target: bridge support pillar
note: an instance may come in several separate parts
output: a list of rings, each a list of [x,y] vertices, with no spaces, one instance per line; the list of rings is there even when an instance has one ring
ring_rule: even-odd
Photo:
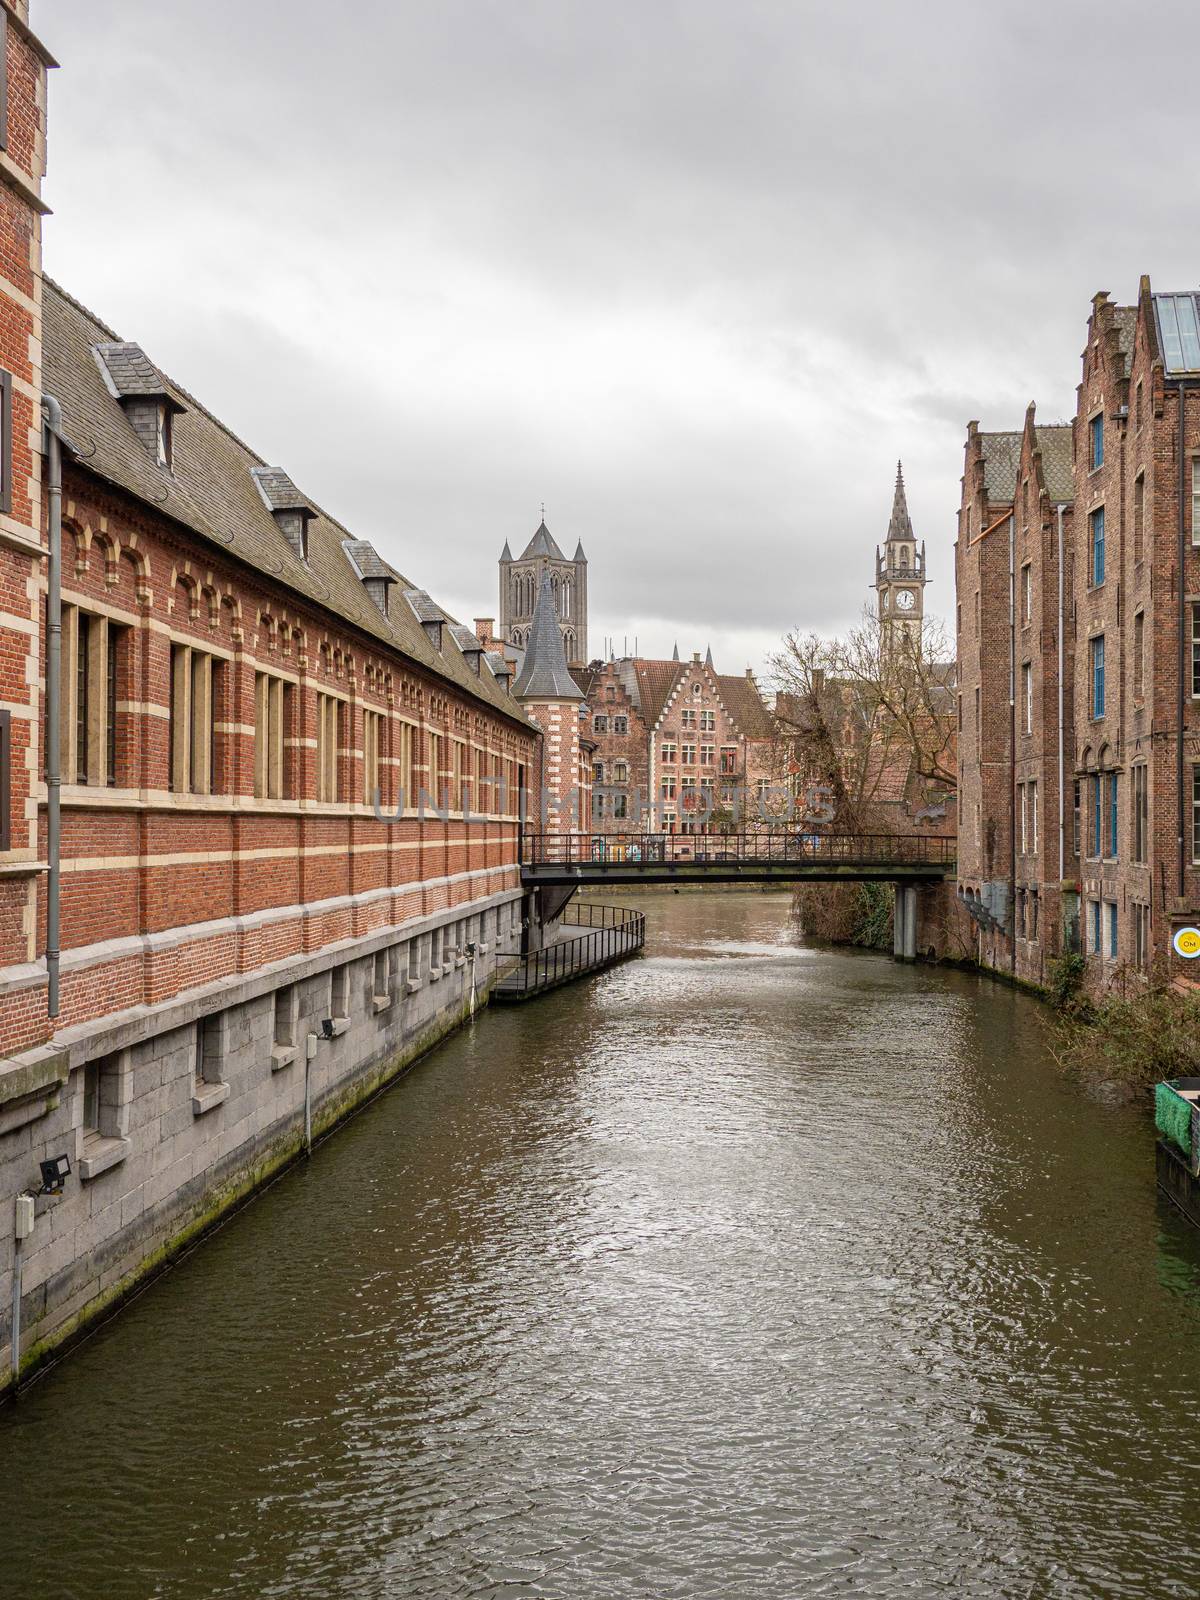
[[[917,889],[915,885],[896,884],[894,894],[894,956],[896,960],[915,961],[917,952]]]

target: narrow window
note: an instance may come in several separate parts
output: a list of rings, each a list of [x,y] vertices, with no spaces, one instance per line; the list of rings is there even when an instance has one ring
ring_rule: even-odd
[[[1099,901],[1089,901],[1089,953],[1101,954],[1101,907]]]
[[[1101,827],[1101,775],[1093,772],[1090,776],[1089,789],[1088,847],[1088,857],[1095,859],[1100,857]]]
[[[0,512],[7,514],[12,512],[12,487],[13,469],[12,376],[6,371],[0,370]],[[0,85],[5,82],[5,74],[0,72]],[[3,49],[3,36],[0,32],[0,49]],[[6,148],[6,142],[0,140],[0,149]],[[6,114],[0,108],[0,119]]]
[[[1116,902],[1106,902],[1106,916],[1108,931],[1108,945],[1107,954],[1109,959],[1116,960],[1118,955],[1118,908]]]
[[[1144,509],[1145,487],[1144,473],[1139,473],[1134,481],[1133,526],[1134,563],[1142,561],[1144,556]],[[1197,463],[1193,462],[1193,508],[1195,508],[1197,489],[1195,476]],[[1195,526],[1195,515],[1193,510],[1193,526]]]
[[[1091,558],[1091,585],[1096,588],[1105,582],[1105,514],[1104,507],[1099,507],[1089,515],[1089,535]]]
[[[1193,602],[1191,606],[1191,692],[1193,697],[1200,697],[1200,603]]]
[[[1033,684],[1032,663],[1023,663],[1022,670],[1023,730],[1027,735],[1033,732]]]
[[[1102,634],[1090,640],[1091,672],[1091,714],[1093,719],[1103,718],[1105,711],[1105,640]]]
[[[84,1069],[84,1085],[82,1123],[82,1129],[85,1140],[90,1137],[98,1137],[100,1133],[101,1061],[99,1059],[86,1063]]]
[[[1029,924],[1028,937],[1031,942],[1037,942],[1039,931],[1039,892],[1035,889],[1030,891],[1029,900]]]
[[[375,1000],[387,1001],[390,997],[390,991],[388,977],[388,951],[384,949],[375,952],[373,967],[373,996]]]
[[[1080,855],[1082,835],[1081,823],[1082,819],[1082,788],[1081,779],[1075,778],[1073,785],[1073,854],[1077,859]]]
[[[1135,387],[1135,425],[1138,430],[1141,429],[1143,421],[1143,387],[1142,380],[1139,379]]]
[[[349,1014],[349,964],[345,963],[333,969],[331,975],[330,1017],[334,1019],[346,1019]]]
[[[1036,853],[1039,846],[1038,791],[1037,781],[1032,781],[1028,784],[1030,819],[1031,850]]]
[[[1140,763],[1131,769],[1133,817],[1132,860],[1136,863],[1145,865],[1148,840],[1148,766]]]
[[[12,734],[11,711],[0,709],[0,852],[12,849],[13,796],[12,791]]]
[[[1103,412],[1091,418],[1089,426],[1090,444],[1090,463],[1093,470],[1103,465],[1104,457],[1104,425]]]
[[[1191,537],[1193,546],[1200,546],[1200,458],[1193,458],[1191,466]]]
[[[277,1047],[286,1048],[294,1045],[294,986],[289,985],[274,991],[273,1041]]]
[[[1023,625],[1029,625],[1032,615],[1032,570],[1031,563],[1025,563],[1021,570],[1021,619]]]
[[[339,734],[341,723],[341,703],[334,696],[317,693],[317,742],[316,753],[317,801],[324,803],[334,804],[341,798],[340,787]]]
[[[1194,863],[1200,863],[1200,764],[1192,766],[1192,859]]]
[[[363,715],[363,805],[371,806],[375,803],[380,787],[379,742],[382,717],[379,713],[367,710]]]
[[[170,787],[174,792],[206,794],[218,792],[215,733],[222,682],[222,664],[209,655],[182,644],[172,644],[171,651],[170,715]]]
[[[408,944],[408,978],[410,982],[417,982],[420,978],[421,944],[421,939],[417,937],[410,940]]]
[[[1118,773],[1110,772],[1106,779],[1106,802],[1107,826],[1105,855],[1107,859],[1117,860],[1118,848]]]
[[[1133,692],[1135,700],[1141,700],[1144,695],[1144,612],[1138,611],[1134,616],[1133,639],[1133,660],[1132,664]]]
[[[194,1075],[196,1086],[221,1083],[221,1018],[219,1013],[201,1019],[196,1023],[194,1041]]]
[[[279,799],[290,793],[286,741],[286,727],[290,711],[292,686],[271,674],[257,673],[255,679],[255,760],[254,793],[257,798]]]

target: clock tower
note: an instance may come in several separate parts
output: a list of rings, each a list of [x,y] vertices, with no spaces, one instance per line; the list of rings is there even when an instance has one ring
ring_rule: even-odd
[[[927,578],[924,540],[918,548],[907,508],[902,469],[898,462],[892,511],[885,543],[876,552],[876,581],[882,638],[886,648],[892,650],[902,644],[915,651],[920,651],[923,617],[923,593]]]

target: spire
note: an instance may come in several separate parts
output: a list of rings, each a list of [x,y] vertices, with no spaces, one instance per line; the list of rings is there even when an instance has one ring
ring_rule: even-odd
[[[572,561],[577,564],[586,564],[587,560],[583,548],[581,538],[577,543],[577,547]]]
[[[544,556],[561,561],[566,559],[551,535],[543,518],[538,528],[524,551],[521,560],[527,560],[539,556]]]
[[[677,641],[676,641],[673,650],[672,659],[675,663],[680,661],[679,649]]]
[[[913,540],[914,534],[907,507],[901,464],[898,460],[893,506],[887,534],[888,541]]]
[[[506,538],[500,558],[500,562],[511,562],[513,559],[508,541]]]
[[[514,697],[537,701],[581,700],[583,696],[568,671],[562,636],[556,617],[549,575],[545,574],[539,591],[521,671],[512,689]]]
[[[705,664],[710,670],[713,669],[714,664],[710,645],[706,647]]]

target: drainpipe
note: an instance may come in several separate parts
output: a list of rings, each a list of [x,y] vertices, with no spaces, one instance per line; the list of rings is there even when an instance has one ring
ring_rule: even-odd
[[[53,1019],[59,1016],[60,959],[61,699],[61,504],[62,496],[61,409],[54,397],[43,395],[42,405],[45,415],[45,442],[49,528],[48,600],[45,733],[46,741],[45,763],[47,788],[47,904],[46,951],[48,1016]]]
[[[1178,621],[1179,643],[1178,654],[1176,774],[1178,831],[1178,895],[1182,899],[1185,892],[1184,724],[1185,710],[1185,679],[1187,668],[1187,637],[1184,569],[1186,548],[1185,533],[1186,446],[1185,439],[1185,383],[1181,380],[1178,384],[1178,519],[1177,542],[1178,586]]]
[[[1010,970],[1015,976],[1016,958],[1015,904],[1016,884],[1016,833],[1017,821],[1016,784],[1015,633],[1016,629],[1015,572],[1015,508],[1009,519],[1009,700],[1010,728],[1010,868],[1009,877],[1010,897],[1009,906],[1010,930]]]
[[[1064,595],[1063,504],[1057,505],[1057,571],[1058,593],[1057,664],[1058,681],[1057,686],[1058,778],[1059,893],[1061,900],[1062,884],[1065,879],[1065,756],[1064,745],[1065,723],[1064,698],[1064,651],[1065,599]]]

